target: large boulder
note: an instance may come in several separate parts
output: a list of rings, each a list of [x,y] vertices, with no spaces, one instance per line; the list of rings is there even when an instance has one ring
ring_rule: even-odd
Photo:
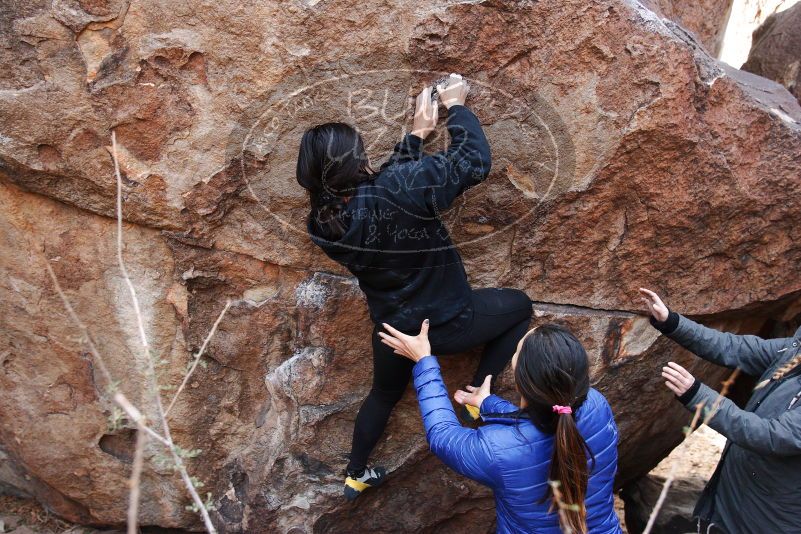
[[[49,262],[123,392],[150,415],[152,403],[128,294],[116,262],[114,207],[116,187],[109,149],[111,130],[116,131],[123,179],[126,261],[142,301],[145,328],[161,364],[161,383],[176,386],[227,299],[234,301],[198,370],[171,413],[172,434],[181,448],[203,450],[188,466],[215,500],[214,521],[225,532],[488,532],[494,521],[492,496],[485,488],[452,473],[428,453],[413,394],[400,403],[374,456],[391,470],[387,486],[349,505],[341,500],[342,472],[356,410],[370,386],[369,318],[355,279],[313,247],[302,229],[307,200],[293,178],[299,138],[306,126],[341,119],[360,127],[375,168],[410,124],[406,97],[445,72],[459,71],[475,82],[469,104],[483,122],[492,147],[493,170],[486,183],[471,190],[446,216],[473,285],[523,288],[536,302],[534,324],[555,320],[568,325],[584,340],[593,361],[593,382],[613,404],[621,432],[620,483],[642,476],[677,444],[689,416],[662,385],[657,369],[672,357],[715,386],[728,372],[699,361],[658,335],[638,313],[637,286],[658,289],[673,308],[730,331],[763,332],[798,314],[801,242],[798,169],[801,162],[801,107],[776,83],[719,65],[681,29],[631,0],[395,3],[293,1],[188,5],[155,1],[38,1],[0,6],[3,72],[0,78],[0,238],[3,246],[0,309],[0,479],[4,485],[35,496],[60,516],[83,523],[118,525],[124,522],[135,435],[130,424],[108,428],[113,407],[107,384],[51,284],[45,266]],[[142,479],[142,524],[199,529],[184,488],[151,440]],[[454,389],[469,379],[476,353],[443,359],[447,384]],[[441,135],[426,144],[429,151],[441,149],[446,141]],[[508,371],[500,385],[511,395]]]
[[[686,440],[647,475],[626,484],[619,493],[625,504],[625,521],[628,534],[641,534],[647,525],[668,479],[672,481],[665,499],[658,512],[651,530],[655,534],[684,534],[697,532],[697,525],[693,515],[694,508],[707,482],[714,473],[726,442],[725,438],[707,426],[702,425],[688,436]]]
[[[801,103],[801,4],[797,4],[790,8],[772,15],[753,33],[753,43],[747,60],[741,68],[745,70],[773,80],[784,85]]]

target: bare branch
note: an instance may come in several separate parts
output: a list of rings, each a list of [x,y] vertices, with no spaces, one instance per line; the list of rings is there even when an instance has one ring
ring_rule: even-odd
[[[117,255],[118,263],[124,279],[131,295],[141,342],[149,358],[149,343],[145,332],[144,323],[139,304],[135,288],[128,274],[123,258],[122,213],[122,182],[119,167],[116,149],[116,139],[115,132],[112,131],[112,148],[114,165],[117,182],[117,200],[116,204],[117,222]]]
[[[147,425],[144,417],[138,409],[130,403],[123,393],[118,392],[114,396],[115,401],[125,412],[132,421],[137,424],[138,428],[145,431],[148,434],[166,447],[172,447],[172,443],[152,429]]]
[[[78,316],[66,295],[63,291],[53,270],[48,259],[45,257],[45,266],[56,290],[73,322],[77,325],[81,332],[83,339],[87,344],[96,363],[106,381],[108,386],[113,385],[114,381],[90,334],[88,329]]]
[[[158,418],[162,427],[163,435],[149,427],[143,414],[119,391],[112,391],[114,382],[106,364],[95,344],[86,325],[81,321],[63,290],[48,260],[46,260],[46,268],[55,288],[72,320],[78,327],[96,363],[108,385],[114,401],[137,426],[137,438],[133,468],[129,482],[130,489],[128,513],[128,533],[133,534],[137,531],[141,475],[144,463],[144,445],[150,436],[170,451],[175,467],[186,487],[195,506],[199,510],[207,530],[211,534],[216,534],[216,529],[212,523],[205,504],[196,491],[195,483],[189,475],[178,447],[174,444],[161,398],[155,366],[144,326],[144,320],[136,291],[128,273],[123,257],[122,212],[122,182],[116,150],[116,136],[112,131],[112,153],[117,183],[117,259],[124,280],[131,296],[140,340],[145,353],[150,388],[153,394]],[[181,385],[170,404],[170,409],[193,373],[223,317],[232,303],[228,301],[197,354]]]
[[[147,435],[141,427],[137,428],[137,437],[131,475],[129,479],[129,505],[127,514],[128,518],[127,530],[128,534],[138,534],[138,515],[140,496],[140,488],[141,474],[144,462],[144,447],[147,441]]]
[[[49,263],[50,262],[46,262],[46,267],[56,290],[61,299],[71,318],[80,329],[84,340],[88,346],[95,362],[109,385],[113,385],[114,381],[86,326],[80,319],[60,285],[56,276]],[[139,425],[144,425],[144,420],[139,410],[134,407],[121,392],[114,392],[113,399],[129,416],[135,422]],[[165,439],[147,426],[143,426],[145,430],[162,443],[167,443]]]
[[[118,263],[124,279],[131,295],[138,328],[150,376],[157,413],[167,445],[176,467],[196,507],[200,513],[207,531],[211,534],[216,534],[216,530],[211,521],[207,508],[198,494],[182,460],[175,447],[172,439],[165,411],[163,406],[155,368],[144,326],[144,321],[135,288],[129,276],[123,259],[122,214],[122,183],[117,152],[115,132],[112,131],[112,154],[117,184],[117,255]]]
[[[560,489],[561,481],[552,480],[554,481],[549,480],[548,483],[551,488],[553,496],[553,502],[556,506],[560,520],[560,524],[563,534],[574,534],[574,530],[567,520],[567,516],[565,511],[569,509],[571,506],[564,502]]]
[[[707,413],[704,419],[703,423],[706,424],[712,419],[717,412],[722,401],[725,397],[739,374],[741,369],[736,368],[725,381],[721,383],[722,387],[711,408]]]
[[[170,447],[170,443],[163,437],[148,427],[140,411],[130,403],[123,393],[116,391],[113,397],[114,402],[137,424],[137,440],[135,449],[133,470],[129,482],[130,490],[128,516],[128,534],[136,534],[137,528],[138,507],[140,492],[139,482],[143,463],[143,448],[147,433],[166,446]],[[80,319],[60,285],[56,276],[48,260],[46,259],[46,268],[56,290],[71,318],[79,328],[99,369],[110,386],[114,384],[113,379],[85,324]]]
[[[208,344],[216,332],[217,329],[224,316],[232,304],[231,300],[228,300],[211,329],[194,359],[192,365],[183,380],[173,397],[165,412],[165,416],[168,416],[171,410],[176,402],[178,397],[185,387],[200,361],[205,351]]]
[[[666,478],[656,503],[651,513],[643,534],[649,534],[653,528],[657,517],[665,501],[670,488],[675,478],[677,462],[674,461]],[[702,423],[707,424],[717,412],[722,401],[723,400],[739,374],[740,369],[736,368],[722,384],[721,390],[705,416]],[[690,425],[685,431],[685,436],[679,446],[694,432],[697,427],[704,407],[703,401],[697,405]]]

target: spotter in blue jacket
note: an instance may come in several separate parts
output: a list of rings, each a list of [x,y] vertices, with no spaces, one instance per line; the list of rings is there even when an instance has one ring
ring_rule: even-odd
[[[488,396],[480,406],[481,417],[487,424],[476,429],[462,427],[457,417],[441,375],[440,366],[435,356],[426,356],[415,365],[413,371],[414,381],[427,438],[432,452],[453,470],[493,489],[497,516],[497,534],[527,533],[560,534],[558,513],[549,511],[551,501],[540,502],[546,493],[549,468],[553,447],[553,435],[544,433],[526,418],[514,417],[520,412],[517,406],[495,395]],[[602,394],[591,388],[586,399],[576,413],[577,426],[595,458],[594,465],[590,463],[589,483],[585,501],[588,532],[592,534],[618,534],[622,532],[614,507],[613,485],[617,467],[618,432],[610,406]]]

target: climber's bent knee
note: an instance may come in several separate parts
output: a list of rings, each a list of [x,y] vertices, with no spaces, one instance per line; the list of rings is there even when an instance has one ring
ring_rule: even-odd
[[[522,314],[530,317],[533,313],[532,305],[532,301],[526,292],[518,289],[510,289],[510,307],[516,309],[520,309]]]

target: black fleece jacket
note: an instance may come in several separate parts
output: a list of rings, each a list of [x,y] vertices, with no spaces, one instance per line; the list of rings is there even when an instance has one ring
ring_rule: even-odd
[[[424,318],[428,318],[433,326],[444,323],[453,318],[469,304],[471,291],[461,259],[440,216],[466,189],[483,181],[490,171],[491,157],[489,145],[476,115],[464,105],[453,105],[448,109],[447,126],[451,139],[448,149],[428,155],[423,153],[423,139],[409,133],[396,145],[393,155],[381,167],[375,178],[361,184],[346,204],[344,215],[349,226],[344,236],[337,241],[330,241],[315,235],[309,225],[312,241],[319,246],[333,259],[346,267],[356,276],[367,299],[372,320],[376,323],[386,322],[403,331],[417,333]]]

